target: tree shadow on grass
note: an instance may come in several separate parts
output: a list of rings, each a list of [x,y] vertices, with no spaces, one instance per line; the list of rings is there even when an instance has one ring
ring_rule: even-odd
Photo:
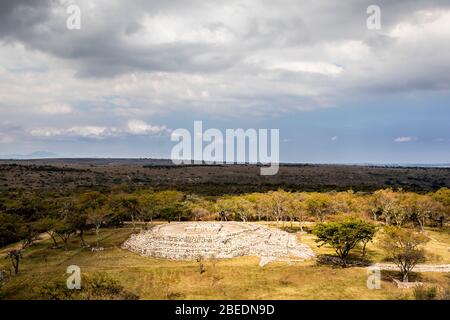
[[[402,279],[402,275],[400,271],[388,270],[382,270],[381,273],[381,279],[384,281],[390,281],[397,280],[401,281]],[[426,279],[423,274],[416,272],[411,272],[408,277],[408,282],[422,282]]]
[[[373,262],[369,260],[350,256],[346,258],[345,262],[340,258],[334,255],[324,254],[322,254],[317,256],[316,261],[319,265],[325,265],[335,267],[367,267],[373,264]]]

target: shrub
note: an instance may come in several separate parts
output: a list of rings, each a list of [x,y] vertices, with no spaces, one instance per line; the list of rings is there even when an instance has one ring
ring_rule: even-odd
[[[37,289],[39,296],[44,299],[55,300],[134,300],[138,299],[138,296],[125,290],[118,281],[103,273],[96,273],[90,276],[86,276],[82,278],[81,286],[81,290],[72,290],[68,289],[65,282],[58,282],[51,284],[49,284]]]
[[[421,285],[414,288],[414,298],[417,300],[432,300],[436,299],[438,292],[437,287],[433,286],[427,286]]]

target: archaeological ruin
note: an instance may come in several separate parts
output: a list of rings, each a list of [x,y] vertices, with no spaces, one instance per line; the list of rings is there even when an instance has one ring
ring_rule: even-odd
[[[315,255],[308,245],[297,242],[296,235],[277,229],[266,227],[259,224],[238,222],[179,222],[159,225],[138,234],[133,234],[121,247],[145,256],[178,260],[192,260],[202,258],[214,258],[221,259],[242,256],[257,256],[261,258],[260,265],[264,265],[270,261],[281,260],[289,261],[310,259]]]

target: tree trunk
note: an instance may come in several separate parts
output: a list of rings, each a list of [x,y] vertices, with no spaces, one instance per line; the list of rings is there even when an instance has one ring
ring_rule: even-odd
[[[67,241],[68,243],[68,238],[64,239],[63,240],[64,246],[64,250],[67,251],[68,250]]]
[[[18,258],[15,266],[15,274],[18,274],[19,272],[19,260]]]
[[[14,254],[15,255],[10,256],[11,260],[11,264],[13,265],[14,270],[14,274],[18,274],[19,272],[19,262],[20,258],[19,256]]]
[[[99,246],[99,232],[100,226],[97,225],[96,228],[96,245],[98,249]]]
[[[131,214],[132,223],[133,229],[131,230],[135,231],[135,223],[134,214]]]
[[[408,280],[408,272],[404,270],[403,273],[403,277],[402,281],[404,282],[408,282],[409,278]]]
[[[364,258],[366,253],[366,248],[367,242],[363,242],[363,246],[362,255]]]
[[[52,232],[48,232],[49,235],[53,241],[54,245],[54,248],[57,248],[58,246],[57,241],[55,236]]]
[[[79,231],[79,235],[81,242],[82,247],[87,247],[87,245],[84,239],[84,230],[82,229],[80,230]]]
[[[424,231],[425,218],[423,221],[421,219],[417,219],[419,220],[420,228],[421,226],[421,231]]]
[[[13,263],[15,274],[18,274],[19,272],[19,263],[20,259],[19,256],[15,256],[13,259]]]

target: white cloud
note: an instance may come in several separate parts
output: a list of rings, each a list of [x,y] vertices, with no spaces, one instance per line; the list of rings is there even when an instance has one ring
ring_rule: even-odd
[[[69,137],[92,138],[99,138],[99,139],[113,136],[117,136],[120,132],[117,128],[112,127],[90,126],[75,126],[68,128],[51,128],[53,127],[45,128],[37,128],[30,130],[30,134],[35,137],[43,137],[47,138],[54,137]]]
[[[46,104],[41,107],[40,110],[41,111],[46,114],[54,115],[63,114],[69,114],[73,111],[71,106],[67,104],[61,103],[63,104],[54,103],[52,104]]]
[[[146,123],[146,122],[139,120],[130,120],[128,123],[128,131],[130,134],[139,135],[151,135],[163,133],[168,131],[168,129],[164,126],[154,126]]]
[[[394,139],[394,142],[401,143],[410,142],[416,140],[414,137],[406,136],[400,136],[402,137],[398,137]]]
[[[334,141],[338,140],[338,137],[336,136],[334,136],[330,138],[332,139],[330,140]]]
[[[142,45],[143,43],[150,44],[172,44],[176,43],[217,44],[223,44],[232,41],[235,37],[231,31],[223,26],[217,26],[214,28],[208,28],[205,24],[204,18],[199,20],[194,16],[184,16],[176,15],[159,14],[152,16],[146,15],[141,24],[142,28],[130,37],[130,40]]]
[[[269,65],[269,69],[281,70],[293,72],[297,72],[314,73],[320,74],[328,76],[336,76],[340,74],[343,70],[343,68],[329,63],[321,62],[300,62],[302,61],[297,62],[280,62]]]
[[[150,125],[143,121],[139,120],[130,120],[125,129],[111,126],[75,126],[67,128],[57,128],[53,127],[35,128],[29,131],[29,134],[34,137],[41,138],[52,138],[52,137],[65,139],[66,138],[81,138],[100,139],[131,135],[157,135],[170,132],[171,131],[164,126],[156,126]]]
[[[411,19],[407,21],[402,21],[393,27],[389,34],[391,36],[406,42],[410,42],[421,41],[430,35],[437,37],[448,38],[450,34],[450,11],[436,10],[420,10],[415,12]]]

